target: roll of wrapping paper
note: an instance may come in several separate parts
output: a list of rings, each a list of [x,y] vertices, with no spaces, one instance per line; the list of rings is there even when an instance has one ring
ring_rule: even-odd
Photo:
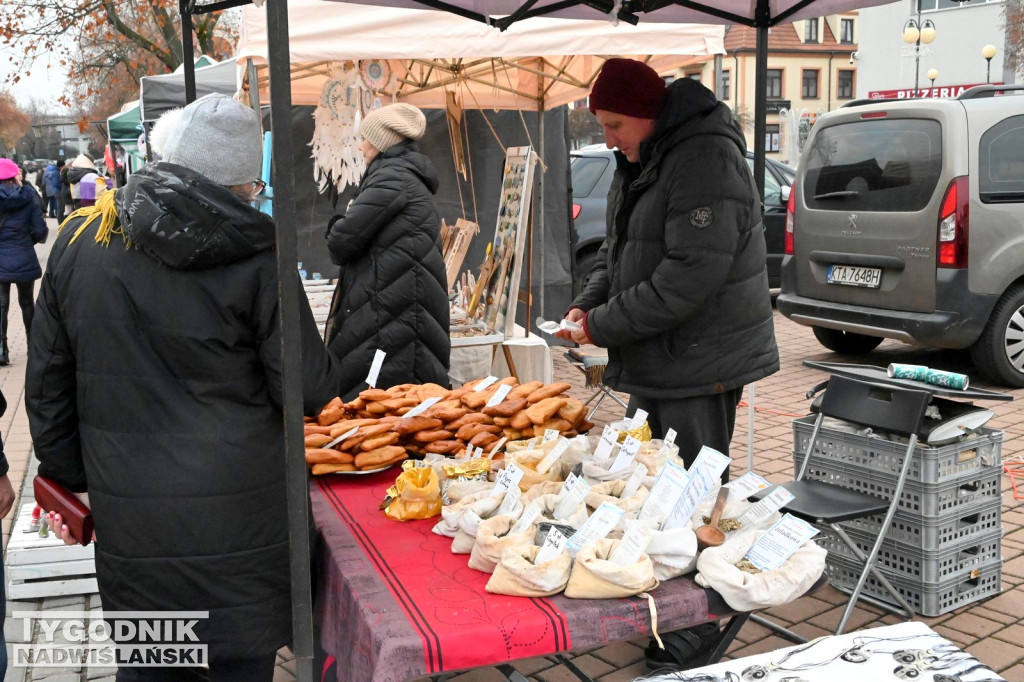
[[[927,381],[928,372],[931,370],[926,366],[894,363],[888,365],[887,372],[889,377],[901,379],[908,379],[922,381]]]
[[[969,378],[967,375],[935,369],[929,369],[925,380],[930,384],[938,386],[960,390],[966,390],[969,384]]]

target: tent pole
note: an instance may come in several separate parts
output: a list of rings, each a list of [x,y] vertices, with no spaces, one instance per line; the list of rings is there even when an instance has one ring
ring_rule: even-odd
[[[763,212],[765,173],[765,144],[767,99],[766,90],[769,26],[770,11],[769,6],[769,0],[757,0],[755,23],[756,33],[755,87],[754,136],[754,176],[761,199]]]
[[[185,105],[193,102],[196,98],[195,71],[194,49],[192,40],[193,28],[192,16],[188,0],[179,0],[179,11],[181,16],[182,30],[182,47],[185,87]]]
[[[545,184],[543,165],[536,175],[539,184],[538,191],[540,209],[535,213],[537,220],[538,232],[540,236],[539,241],[540,260],[539,287],[539,316],[545,316],[546,259],[545,236]],[[543,98],[538,103],[538,119],[539,153],[542,161],[546,158],[545,131]],[[525,319],[526,335],[528,339],[533,320],[529,318]]]
[[[292,130],[291,125],[291,87],[287,0],[277,0],[266,4],[275,198],[274,205],[277,240],[278,291],[281,334],[281,361],[283,397],[284,449],[289,534],[293,645],[298,682],[313,682],[313,638],[308,484],[304,453],[298,299],[300,295],[296,273],[297,251]]]

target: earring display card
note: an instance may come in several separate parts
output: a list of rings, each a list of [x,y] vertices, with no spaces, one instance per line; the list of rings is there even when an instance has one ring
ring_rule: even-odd
[[[499,332],[503,330],[506,338],[511,338],[514,328],[515,315],[527,236],[527,229],[534,174],[537,159],[529,146],[508,148],[506,155],[499,204],[497,223],[493,241],[494,247],[493,251],[497,264],[488,287],[487,305],[484,312],[484,319],[488,328]]]

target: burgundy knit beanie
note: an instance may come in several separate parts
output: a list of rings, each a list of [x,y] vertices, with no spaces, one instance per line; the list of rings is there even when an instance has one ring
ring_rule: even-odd
[[[644,119],[656,119],[660,112],[666,91],[665,82],[653,69],[643,62],[621,58],[613,58],[606,61],[594,84],[589,100],[589,108],[592,113],[601,110]]]

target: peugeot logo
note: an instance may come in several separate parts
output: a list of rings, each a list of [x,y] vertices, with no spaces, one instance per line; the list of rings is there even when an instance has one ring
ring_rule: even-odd
[[[850,214],[847,219],[848,227],[855,230],[857,227],[856,221],[857,221],[857,214]]]

